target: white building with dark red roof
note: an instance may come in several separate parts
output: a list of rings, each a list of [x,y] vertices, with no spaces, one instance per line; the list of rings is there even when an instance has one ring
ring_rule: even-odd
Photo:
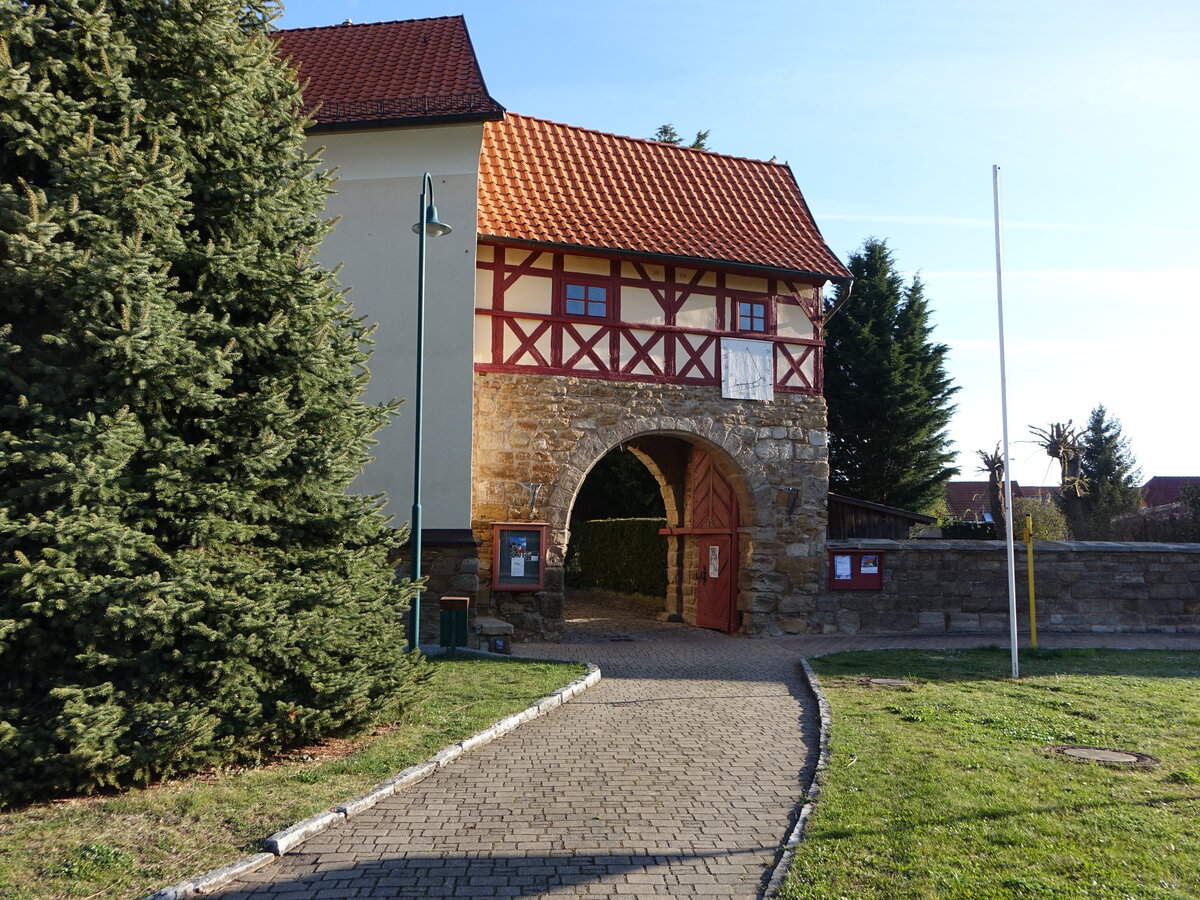
[[[679,147],[507,113],[487,92],[461,17],[282,31],[277,44],[299,71],[314,121],[311,141],[341,176],[328,210],[342,220],[322,250],[323,262],[344,264],[341,276],[359,313],[378,323],[370,392],[375,399],[409,396],[414,380],[416,249],[413,233],[422,173],[432,173],[440,217],[456,230],[428,243],[424,496],[432,598],[443,592],[471,593],[477,607],[513,622],[522,636],[555,637],[563,624],[563,567],[571,506],[590,468],[618,445],[632,451],[658,480],[667,513],[668,589],[663,612],[706,627],[759,634],[808,630],[824,551],[827,462],[822,376],[822,287],[850,276],[825,243],[788,166]],[[362,489],[389,493],[392,513],[404,518],[411,492],[412,427],[402,414],[399,427],[386,430]]]

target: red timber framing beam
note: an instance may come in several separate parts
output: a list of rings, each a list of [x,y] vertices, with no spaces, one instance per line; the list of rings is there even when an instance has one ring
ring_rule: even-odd
[[[661,263],[579,250],[561,250],[486,242],[494,258],[477,262],[478,269],[492,272],[490,306],[477,306],[476,315],[490,318],[490,360],[475,363],[476,371],[535,372],[628,381],[720,385],[719,339],[724,337],[766,340],[775,346],[775,391],[819,396],[823,385],[820,280],[772,277],[671,262]],[[606,316],[567,315],[564,298],[566,280],[606,288]],[[506,296],[522,278],[548,279],[549,313],[507,308]],[[659,306],[658,322],[644,324],[622,320],[622,289],[640,289]],[[780,306],[797,307],[813,325],[812,337],[781,336],[778,332]],[[678,317],[689,301],[710,299],[714,327],[679,326]],[[766,330],[739,331],[738,300],[765,304]],[[609,264],[589,273],[566,271],[566,256],[589,257]],[[767,290],[753,291],[730,287],[729,278],[737,275],[762,279]],[[653,268],[661,268],[662,278],[653,278]]]

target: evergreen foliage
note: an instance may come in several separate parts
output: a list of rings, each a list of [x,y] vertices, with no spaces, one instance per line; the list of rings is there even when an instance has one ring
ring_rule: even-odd
[[[573,504],[571,516],[572,522],[599,519],[616,519],[662,517],[666,513],[659,484],[646,466],[631,452],[618,447],[601,458],[587,475]]]
[[[668,123],[659,127],[651,138],[652,140],[677,146],[683,145],[683,138],[676,130],[672,123]],[[699,130],[691,143],[687,145],[691,148],[705,150],[709,149],[707,142],[711,132],[710,130]]]
[[[626,518],[586,521],[573,525],[566,572],[574,586],[597,587],[625,593],[637,593],[657,597],[665,596],[667,584],[667,538],[658,531],[667,525],[664,518]]]
[[[829,412],[830,489],[843,495],[922,513],[935,508],[948,480],[957,474],[946,431],[955,408],[950,401],[956,390],[944,368],[948,347],[931,341],[930,311],[920,280],[914,279],[906,288],[885,241],[871,238],[849,259],[849,268],[855,279],[852,296],[829,321],[825,329],[825,395]],[[839,286],[834,298],[827,302],[827,314],[846,296],[846,286]]]
[[[12,2],[0,6],[0,582],[0,801],[137,782],[248,758],[398,714],[425,674],[420,659],[400,654],[409,586],[395,584],[386,556],[399,540],[378,514],[378,500],[346,493],[389,409],[363,405],[365,331],[314,256],[330,225],[320,218],[329,180],[303,152],[298,87],[266,37],[277,10],[268,0],[111,0],[59,0],[44,7]]]
[[[1083,449],[1080,472],[1087,486],[1087,492],[1081,496],[1065,495],[1064,507],[1073,536],[1078,540],[1110,540],[1112,535],[1111,522],[1113,518],[1139,509],[1141,505],[1140,472],[1133,457],[1128,438],[1124,436],[1119,420],[1111,417],[1103,405],[1098,405],[1091,412],[1086,428],[1080,436]]]

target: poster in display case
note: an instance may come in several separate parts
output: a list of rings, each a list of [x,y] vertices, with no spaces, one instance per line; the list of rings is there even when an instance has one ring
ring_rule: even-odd
[[[544,587],[545,551],[547,525],[543,523],[494,523],[492,590],[540,590]]]
[[[835,590],[882,590],[884,575],[884,553],[879,551],[851,550],[829,550],[829,588]]]

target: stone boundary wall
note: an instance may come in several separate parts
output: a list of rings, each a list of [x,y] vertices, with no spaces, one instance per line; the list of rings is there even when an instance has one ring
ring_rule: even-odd
[[[822,565],[821,587],[809,625],[810,632],[851,634],[888,633],[936,634],[945,633],[1008,633],[1007,552],[1003,541],[910,540],[829,540],[828,550],[878,550],[884,554],[884,586],[882,590],[828,590],[828,555]],[[1035,590],[1039,632],[1131,632],[1200,633],[1200,544],[1080,542],[1038,542],[1034,544]],[[1028,631],[1028,605],[1025,546],[1016,544],[1018,628]]]

